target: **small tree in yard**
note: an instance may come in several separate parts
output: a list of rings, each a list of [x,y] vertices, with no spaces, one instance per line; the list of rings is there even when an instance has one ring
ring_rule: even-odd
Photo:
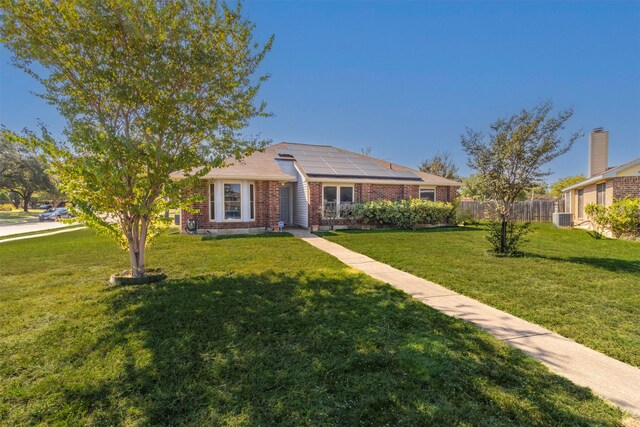
[[[114,0],[98,1],[32,2],[0,0],[1,40],[14,53],[14,63],[38,80],[44,87],[43,98],[57,107],[67,121],[65,142],[55,141],[43,126],[41,136],[30,132],[20,138],[44,150],[67,198],[72,203],[79,219],[115,238],[130,254],[131,276],[145,276],[145,248],[167,221],[163,214],[168,207],[187,207],[200,198],[195,190],[200,178],[212,167],[221,166],[226,157],[240,157],[263,146],[265,142],[240,135],[252,117],[267,116],[264,103],[255,103],[260,84],[266,77],[254,78],[256,69],[271,46],[272,39],[262,47],[253,41],[253,25],[241,16],[241,9],[216,2],[181,0],[167,2]],[[184,170],[184,179],[172,180],[171,173]]]
[[[10,137],[10,133],[3,129],[0,133],[0,190],[5,190],[10,193],[15,207],[18,208],[21,201],[24,212],[28,212],[30,202],[34,193],[40,191],[56,191],[54,184],[45,170],[45,166],[35,153],[30,150],[25,146],[15,142]]]
[[[545,164],[568,151],[581,134],[576,132],[564,140],[559,134],[573,114],[572,108],[562,111],[555,116],[551,116],[552,106],[551,102],[545,102],[529,110],[524,109],[519,113],[506,118],[502,118],[491,124],[488,139],[481,133],[469,129],[461,138],[462,146],[469,156],[468,163],[469,167],[477,171],[479,183],[487,197],[496,204],[496,210],[499,221],[491,226],[488,238],[495,252],[502,255],[514,255],[518,253],[518,245],[527,232],[529,224],[519,224],[512,221],[513,205],[522,192],[542,183],[542,178],[551,173],[542,169]]]

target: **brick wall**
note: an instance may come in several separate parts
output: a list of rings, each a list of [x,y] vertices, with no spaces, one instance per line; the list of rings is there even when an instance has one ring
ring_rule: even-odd
[[[386,200],[390,200],[395,201],[404,199],[404,187],[406,186],[400,185],[368,184],[368,196],[365,192],[366,201],[377,200],[381,199]],[[419,187],[413,186],[417,189]]]
[[[634,197],[640,197],[640,176],[626,176],[622,177],[617,177],[613,179],[613,199],[618,200],[622,199],[627,196]]]
[[[279,183],[275,181],[258,181],[255,183],[256,187],[256,208],[256,220],[257,226],[275,226],[279,220],[280,216],[279,189]]]
[[[261,227],[272,227],[276,225],[279,219],[279,183],[275,181],[255,181],[255,221],[245,222],[209,222],[209,206],[208,181],[203,181],[199,189],[204,199],[193,206],[199,213],[190,213],[182,211],[181,218],[183,230],[188,219],[197,219],[199,229],[204,230],[254,228]],[[354,184],[354,201],[359,203],[382,199],[394,201],[419,197],[419,185],[402,185],[365,184]],[[309,225],[329,225],[328,221],[322,219],[321,207],[322,203],[322,183],[316,182],[309,182]],[[453,201],[456,196],[456,187],[436,187],[436,201]],[[342,220],[336,220],[335,225],[341,225],[346,222]]]
[[[200,188],[199,186],[198,191],[202,196],[202,200],[198,203],[191,206],[199,211],[195,213],[190,213],[184,210],[181,211],[180,220],[181,218],[181,230],[185,230],[186,225],[186,221],[190,219],[196,219],[199,227],[202,227],[209,224],[209,208],[208,187],[208,183],[202,182]]]
[[[202,184],[198,190],[203,197],[202,201],[192,206],[200,211],[196,213],[190,213],[183,210],[181,213],[181,229],[184,230],[188,219],[198,219],[198,229],[205,230],[230,229],[238,229],[262,227],[272,227],[276,225],[279,219],[279,183],[275,181],[256,181],[254,184],[255,221],[249,221],[213,222],[209,221],[209,182],[202,180]]]
[[[354,184],[354,201],[358,204],[380,199],[396,201],[406,199],[419,198],[419,185],[393,185],[361,183]],[[322,203],[322,190],[323,184],[318,182],[309,182],[309,189],[310,198],[309,211],[309,225],[330,225],[329,221],[322,219],[321,205]],[[457,196],[457,187],[436,187],[436,201],[453,201]],[[347,224],[345,220],[335,219],[333,225],[342,225]]]
[[[322,200],[322,184],[318,182],[308,182],[309,190],[309,225],[320,225],[322,221],[321,216],[321,211],[320,211]]]
[[[436,189],[436,201],[443,202],[451,202],[455,200],[457,196],[457,187],[447,186],[437,186]]]

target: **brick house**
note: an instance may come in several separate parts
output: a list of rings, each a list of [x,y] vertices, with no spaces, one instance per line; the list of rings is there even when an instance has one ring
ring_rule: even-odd
[[[584,209],[587,204],[596,203],[608,206],[616,201],[628,197],[640,197],[640,157],[618,166],[608,167],[608,132],[599,128],[591,132],[589,139],[589,158],[587,179],[563,189],[565,201],[565,211],[573,213],[573,223],[578,225],[588,221]]]
[[[199,233],[210,233],[257,232],[276,227],[281,220],[284,224],[306,228],[321,229],[329,226],[345,224],[343,211],[352,204],[379,199],[394,200],[417,198],[448,202],[455,200],[460,183],[444,178],[371,157],[329,146],[291,143],[279,143],[268,147],[263,151],[254,153],[239,161],[231,161],[226,167],[213,169],[201,179],[202,202],[194,206],[199,212],[194,214],[185,211],[181,213],[181,227],[185,231],[188,220],[196,220]]]

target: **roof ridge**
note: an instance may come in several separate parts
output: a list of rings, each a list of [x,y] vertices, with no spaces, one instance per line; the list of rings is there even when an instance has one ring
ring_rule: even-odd
[[[368,159],[384,169],[399,172],[411,172],[416,174],[420,177],[421,175],[430,179],[444,180],[443,185],[455,185],[459,186],[462,184],[454,180],[437,175],[422,171],[418,168],[407,167],[401,164],[360,153],[331,145],[299,143],[292,142],[282,141],[271,146],[274,147],[278,145],[295,144],[295,145],[308,146],[329,147],[334,149],[343,154],[353,155],[361,158]],[[389,167],[390,164],[393,167]]]
[[[302,145],[305,146],[312,146],[327,147],[338,148],[336,147],[331,145],[325,144],[315,144],[303,143],[286,141],[282,141],[272,145],[272,146],[284,144]]]

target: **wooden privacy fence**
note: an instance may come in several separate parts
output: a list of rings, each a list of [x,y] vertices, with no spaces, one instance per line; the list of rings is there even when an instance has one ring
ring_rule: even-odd
[[[521,221],[551,222],[553,213],[556,209],[556,200],[529,200],[514,202],[514,210],[512,220]],[[495,213],[495,204],[491,202],[461,201],[459,207],[460,210],[466,212],[476,220],[487,219],[491,219]],[[563,206],[558,206],[558,212],[564,211]]]

